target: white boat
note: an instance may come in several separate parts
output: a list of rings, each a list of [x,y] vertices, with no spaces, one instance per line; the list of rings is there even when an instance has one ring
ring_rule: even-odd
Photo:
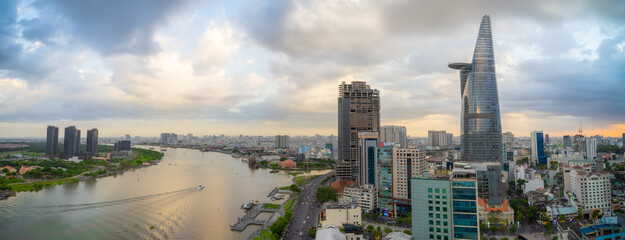
[[[199,191],[200,190],[202,190],[205,186],[201,184],[198,186]]]

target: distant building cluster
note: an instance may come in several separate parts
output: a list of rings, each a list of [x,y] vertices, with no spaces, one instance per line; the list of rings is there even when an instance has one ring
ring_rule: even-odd
[[[445,131],[428,130],[428,145],[432,147],[445,148],[451,148],[453,143],[453,135],[452,133],[448,133]]]
[[[46,143],[46,154],[51,155],[61,155],[68,158],[82,156],[95,156],[98,152],[98,130],[94,128],[87,131],[86,148],[83,152],[81,146],[81,131],[74,126],[69,126],[64,129],[63,147],[63,151],[59,151],[58,143],[59,133],[59,128],[55,126],[47,126]]]

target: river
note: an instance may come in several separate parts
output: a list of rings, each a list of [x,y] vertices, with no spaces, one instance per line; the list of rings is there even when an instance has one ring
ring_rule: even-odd
[[[122,174],[76,183],[56,186],[37,192],[21,192],[16,196],[0,202],[0,239],[198,239],[245,239],[260,226],[251,225],[241,232],[231,231],[229,226],[244,214],[240,206],[251,199],[263,202],[271,202],[267,195],[273,188],[289,185],[292,177],[284,174],[271,174],[267,169],[251,170],[245,163],[226,154],[178,148],[168,148],[163,159],[158,165],[131,170]],[[196,189],[200,183],[206,186],[203,190]]]

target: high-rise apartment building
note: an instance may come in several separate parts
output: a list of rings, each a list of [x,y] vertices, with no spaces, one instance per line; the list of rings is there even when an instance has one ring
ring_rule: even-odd
[[[412,221],[412,228],[413,236],[419,236],[419,239],[444,240],[459,239],[479,239],[478,202],[478,198],[476,176],[475,172],[454,172],[452,176],[439,176],[432,178],[411,178],[413,188],[411,200],[412,204],[412,215],[421,217],[414,217]]]
[[[76,127],[74,126],[70,126],[65,128],[64,137],[64,154],[67,156],[78,156],[80,153],[80,143],[81,135],[80,130],[76,129]]]
[[[434,147],[451,147],[452,145],[453,138],[453,134],[449,133],[446,133],[446,131],[441,131],[429,130],[428,133],[428,145]]]
[[[385,143],[393,143],[398,144],[402,147],[408,147],[407,142],[407,140],[406,127],[402,126],[396,126],[393,125],[389,126],[381,126],[380,129],[380,142]]]
[[[114,144],[114,150],[117,151],[130,151],[131,149],[131,141],[129,140],[120,140],[115,143]]]
[[[48,126],[47,128],[46,143],[46,154],[54,154],[58,153],[58,131],[59,131],[58,127],[54,126]]]
[[[474,52],[472,63],[455,63],[449,64],[450,68],[460,70],[461,98],[462,103],[461,120],[461,129],[462,161],[469,162],[502,162],[503,155],[501,123],[496,76],[495,71],[495,65],[490,17],[486,15],[482,19]]]
[[[550,145],[550,141],[549,134],[545,134],[544,139],[545,137],[545,145]]]
[[[169,136],[170,138],[170,133],[161,133],[161,138],[160,143],[163,144],[167,144],[168,142]]]
[[[275,147],[278,148],[289,148],[289,144],[290,144],[289,140],[289,136],[287,135],[277,135],[275,138]]]
[[[350,84],[343,83],[339,86],[338,109],[338,152],[337,175],[340,179],[347,180],[357,180],[359,174],[358,157],[359,153],[358,148],[358,132],[379,132],[380,120],[380,104],[379,91],[376,89],[371,89],[369,85],[362,81],[354,81]]]
[[[586,144],[586,158],[589,159],[595,159],[593,158],[597,156],[597,147],[598,143],[597,138],[591,137],[592,138],[587,138],[585,142]]]
[[[392,164],[393,172],[393,205],[395,216],[402,216],[410,211],[411,184],[410,179],[416,177],[420,177],[424,175],[426,170],[426,166],[425,153],[416,148],[393,148],[393,160]]]
[[[547,164],[547,157],[545,154],[545,146],[544,142],[543,133],[542,131],[532,131],[530,135],[531,139],[531,155],[532,161],[538,164]]]
[[[514,148],[515,139],[514,134],[510,132],[507,132],[502,134],[502,141],[504,142],[504,146],[506,149],[510,149]]]
[[[622,133],[622,143],[624,149],[625,147],[625,133]]]
[[[605,172],[599,173],[592,172],[585,170],[578,166],[572,168],[570,176],[571,191],[577,196],[577,200],[582,204],[581,208],[584,210],[595,209],[601,209],[606,210],[611,209],[611,195],[610,174]]]
[[[88,154],[96,155],[98,152],[98,129],[94,128],[92,129],[87,131],[87,137],[86,150]]]
[[[573,146],[571,136],[569,135],[564,135],[563,138],[563,146],[566,147]]]
[[[392,166],[393,156],[393,148],[391,147],[384,146],[378,148],[378,178],[377,176],[378,182],[377,187],[378,193],[377,206],[384,216],[393,217],[393,170]]]
[[[177,142],[177,134],[173,133],[161,133],[161,144],[176,144]]]
[[[379,134],[376,132],[358,132],[359,154],[359,173],[357,182],[361,185],[370,184],[376,187],[377,181],[376,182],[377,169],[377,158],[378,138]]]

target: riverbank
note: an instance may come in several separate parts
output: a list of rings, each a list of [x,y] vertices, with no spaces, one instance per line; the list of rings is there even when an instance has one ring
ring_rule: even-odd
[[[68,183],[75,183],[91,179],[104,177],[119,174],[129,170],[141,167],[145,167],[157,164],[162,158],[164,154],[156,151],[138,148],[133,148],[131,156],[126,159],[120,159],[109,162],[88,160],[78,163],[74,163],[63,161],[47,161],[49,162],[40,161],[38,165],[59,165],[57,166],[47,166],[29,171],[28,176],[49,176],[52,172],[54,177],[60,174],[66,174],[67,171],[79,173],[68,177],[48,179],[40,179],[23,182],[5,183],[0,185],[0,190],[4,190],[6,194],[1,195],[0,200],[6,199],[11,196],[15,196],[17,192],[34,191],[39,191],[45,188]],[[58,168],[70,168],[70,170],[66,169],[63,173],[55,172]],[[87,165],[79,168],[73,165],[81,165],[79,164]],[[86,166],[92,169],[85,172]],[[75,167],[79,170],[73,170]],[[19,163],[25,165],[21,162],[17,161]],[[27,163],[32,165],[30,161]]]

